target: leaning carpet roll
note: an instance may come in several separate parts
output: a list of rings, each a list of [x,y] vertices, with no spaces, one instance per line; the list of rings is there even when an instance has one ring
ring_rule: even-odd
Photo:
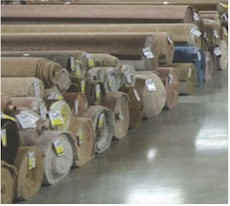
[[[1,78],[1,90],[2,94],[14,97],[36,97],[43,98],[45,93],[44,86],[43,82],[40,80],[36,78],[29,78],[31,77],[25,78],[19,78],[14,77],[10,78]]]
[[[128,97],[128,95],[122,92],[110,92],[103,98],[102,105],[108,108],[113,112],[114,116],[115,123],[114,128],[115,126],[115,132],[114,134],[115,138],[120,139],[124,138],[128,133],[130,119]]]
[[[10,204],[15,200],[16,196],[17,175],[17,172],[15,167],[1,160],[1,204]]]
[[[81,117],[73,116],[71,120],[70,129],[69,129],[72,133],[76,139],[77,145],[76,144],[77,150],[76,148],[77,154],[76,160],[74,164],[75,165],[79,167],[80,167],[84,165],[89,161],[94,158],[95,150],[95,132],[93,128],[93,124],[91,119]]]
[[[46,130],[42,135],[42,141],[40,145],[40,148],[43,154],[44,176],[43,183],[47,185],[51,185],[55,184],[59,182],[65,177],[67,176],[73,164],[74,156],[74,149],[72,143],[73,142],[70,142],[68,134],[56,131]]]
[[[91,119],[93,123],[93,127],[96,135],[95,148],[95,152],[99,154],[104,152],[110,147],[114,133],[114,117],[112,111],[108,109],[105,107],[97,105],[98,106],[93,106],[89,107],[88,111],[84,114],[83,113],[83,117],[86,117]]]
[[[36,77],[43,81],[46,87],[48,88],[54,85],[58,86],[58,88],[62,91],[66,91],[70,86],[70,81],[68,71],[67,73],[65,69],[63,69],[61,65],[57,63],[44,58],[28,57],[4,57],[6,58],[2,58],[1,65],[1,73],[2,77]]]
[[[17,184],[17,197],[20,199],[26,200],[30,199],[39,192],[40,189],[43,181],[43,159],[42,154],[38,146],[31,146],[29,147],[20,147],[18,151],[16,162],[16,167],[18,171]]]
[[[140,95],[143,101],[144,107],[144,117],[147,118],[151,118],[154,116],[158,115],[162,110],[165,105],[167,97],[167,94],[164,86],[161,80],[157,75],[152,72],[148,71],[145,71],[141,72],[136,72],[136,83],[135,87],[136,89]]]

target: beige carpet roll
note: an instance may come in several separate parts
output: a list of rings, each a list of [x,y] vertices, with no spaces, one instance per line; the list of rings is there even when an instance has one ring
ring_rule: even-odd
[[[54,128],[58,130],[67,130],[69,129],[72,113],[72,111],[69,105],[64,100],[60,100],[53,103],[49,106],[49,110],[48,112],[52,128]]]
[[[114,133],[115,132],[114,129],[115,120],[114,119],[113,112],[105,107],[97,105],[98,106],[93,106],[89,107],[88,111],[84,114],[83,113],[83,117],[86,117],[91,119],[93,123],[93,127],[96,135],[95,148],[95,152],[99,154],[104,152],[110,147]]]
[[[115,126],[115,132],[114,134],[115,138],[120,139],[124,138],[128,133],[130,119],[128,97],[128,95],[122,92],[109,92],[103,99],[102,103],[104,104],[102,105],[108,108],[113,112],[115,123],[114,128]]]
[[[175,68],[171,67],[161,67],[158,69],[159,75],[159,76],[164,84],[165,88],[167,92],[166,108],[171,109],[172,109],[177,105],[179,92],[178,93],[179,85],[179,81],[178,81],[176,73]]]
[[[44,96],[44,85],[42,81],[36,78],[16,78],[12,77],[14,78],[1,78],[1,90],[2,94],[14,97],[34,97],[43,98]]]
[[[150,118],[159,114],[162,110],[165,105],[167,97],[167,94],[164,86],[161,80],[157,75],[152,72],[148,71],[144,71],[142,72],[136,72],[136,83],[135,87],[138,92],[140,95],[143,101],[144,107],[144,117],[146,118]]]
[[[119,66],[119,68],[122,75],[121,86],[122,87],[134,87],[135,85],[136,80],[135,75],[135,70],[134,66],[126,64]]]
[[[229,41],[221,40],[220,43],[221,56],[220,59],[220,68],[223,70],[227,70],[228,68],[228,44],[227,42]]]
[[[16,162],[16,166],[18,171],[17,186],[17,197],[20,199],[26,200],[30,199],[39,192],[40,189],[42,184],[43,178],[43,159],[42,154],[38,146],[32,146],[30,147],[20,147],[18,151]]]
[[[92,119],[74,116],[73,116],[71,120],[70,129],[69,129],[73,134],[76,139],[77,144],[76,147],[77,155],[76,160],[74,164],[79,167],[81,167],[94,158],[95,146],[95,132],[93,128],[93,124],[91,120]]]
[[[42,135],[42,141],[40,145],[40,148],[43,154],[44,176],[43,183],[46,184],[51,185],[55,184],[59,182],[65,177],[67,176],[73,164],[75,154],[73,153],[75,152],[73,146],[72,142],[70,142],[70,137],[66,134],[61,132],[53,131],[49,130],[51,131],[45,131]]]
[[[16,197],[17,176],[17,172],[15,167],[1,160],[1,204],[12,204]]]

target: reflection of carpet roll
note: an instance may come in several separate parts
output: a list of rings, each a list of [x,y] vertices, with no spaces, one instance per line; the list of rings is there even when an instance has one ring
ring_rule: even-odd
[[[206,60],[205,69],[205,82],[207,82],[211,80],[212,80],[214,71],[214,62],[212,57],[209,51],[206,51],[205,54],[205,62]]]
[[[69,75],[66,71],[62,69],[61,65],[49,60],[44,58],[22,57],[5,57],[4,59],[3,57],[1,64],[2,68],[1,71],[2,77],[36,77],[43,81],[46,87],[50,87],[54,85],[58,86],[60,90],[64,91],[68,89],[70,85]]]
[[[130,118],[129,116],[130,122],[129,126],[132,130],[132,128],[136,128],[139,127],[142,121],[144,115],[143,110],[144,109],[143,102],[140,95],[137,90],[133,87],[126,88],[124,87],[120,90],[128,95],[128,103],[129,112]]]
[[[20,147],[18,151],[16,162],[16,166],[18,171],[17,190],[17,197],[21,199],[27,200],[32,198],[36,193],[38,193],[42,184],[43,178],[43,161],[42,154],[40,150],[37,146],[32,146],[34,147]]]
[[[89,161],[94,157],[95,143],[95,133],[91,119],[87,118],[73,116],[71,120],[70,129],[69,129],[73,134],[76,139],[77,144],[76,148],[77,146],[76,152],[77,150],[77,155],[76,160],[74,164],[79,167],[83,166],[85,164]]]
[[[166,92],[167,90],[167,95],[166,106],[168,109],[172,109],[176,106],[178,99],[178,95],[179,95],[178,91],[179,87],[179,82],[176,75],[175,69],[172,67],[161,67],[158,69],[159,75],[159,76],[163,82],[165,86]]]
[[[42,81],[36,78],[1,78],[1,84],[2,94],[14,97],[36,97],[43,98],[44,96],[44,85]]]
[[[16,168],[13,166],[1,160],[1,204],[11,204],[14,200],[16,196],[16,188],[17,182],[16,184],[17,179],[17,175]]]
[[[82,93],[78,92],[68,92],[64,94],[64,98],[65,100],[69,105],[72,110],[72,113],[79,116],[83,113],[87,111],[88,107],[88,101],[86,95]]]
[[[108,108],[113,112],[114,116],[115,123],[114,128],[115,126],[115,132],[114,136],[119,139],[121,139],[123,138],[127,135],[129,127],[129,119],[130,117],[129,112],[128,95],[124,94],[126,93],[118,92],[109,92],[105,97],[102,102],[104,106]]]
[[[4,115],[1,115],[1,160],[2,160],[10,164],[14,164],[16,159],[17,152],[19,147],[19,142],[20,138],[17,124],[16,122],[11,120],[7,119],[4,118]]]
[[[136,83],[135,87],[138,92],[140,95],[143,101],[144,107],[144,117],[149,118],[159,114],[162,110],[165,105],[167,96],[165,88],[160,78],[155,74],[152,72],[145,71],[141,72],[136,72]]]
[[[134,87],[135,85],[135,80],[136,82],[135,75],[135,69],[132,65],[124,64],[119,67],[121,74],[122,74],[121,87]]]
[[[83,115],[83,116],[91,119],[93,123],[93,127],[96,135],[95,150],[96,153],[102,153],[106,151],[110,146],[114,135],[114,117],[112,111],[102,106],[98,106],[100,105],[96,106],[93,106],[89,107],[88,111],[84,114]]]
[[[70,170],[73,163],[73,161],[74,153],[72,144],[69,139],[69,137],[67,134],[58,132],[56,131],[45,131],[42,135],[41,139],[42,139],[40,146],[42,152],[44,157],[43,161],[44,167],[44,180],[43,182],[50,185],[55,184],[62,180],[65,176],[67,176]]]

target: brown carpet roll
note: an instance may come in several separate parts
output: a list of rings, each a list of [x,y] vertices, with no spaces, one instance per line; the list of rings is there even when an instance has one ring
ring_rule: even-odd
[[[16,162],[16,166],[18,171],[17,186],[17,197],[21,199],[26,200],[30,199],[39,192],[43,179],[43,159],[42,154],[39,148],[40,147],[35,146],[31,147],[20,147],[17,156]]]
[[[64,98],[65,100],[69,105],[72,110],[72,113],[78,116],[79,116],[83,115],[81,114],[87,111],[88,107],[88,101],[86,95],[82,93],[78,92],[79,93],[75,92],[68,92],[64,94]]]
[[[135,85],[136,80],[135,77],[135,70],[134,66],[126,64],[122,65],[119,68],[122,75],[121,80],[121,87],[134,87]]]
[[[163,82],[166,90],[167,91],[167,95],[166,106],[168,109],[172,109],[177,105],[179,92],[178,93],[179,86],[179,82],[177,78],[175,68],[171,67],[161,67],[158,69],[159,75],[159,76]]]
[[[167,94],[164,86],[160,78],[155,74],[152,72],[145,71],[141,72],[136,72],[136,83],[135,87],[138,92],[140,95],[143,101],[144,107],[144,117],[149,118],[150,118],[159,114],[162,110],[165,105],[166,101]]]
[[[16,168],[13,166],[1,160],[1,204],[13,204],[11,203],[15,200],[16,194],[16,188],[17,182],[16,184],[17,179],[17,175]]]
[[[6,58],[2,58],[1,67],[2,67],[1,72],[2,77],[36,77],[42,80],[48,88],[54,85],[58,86],[58,88],[62,91],[64,91],[68,89],[70,85],[69,75],[67,71],[63,69],[62,69],[61,65],[58,64],[54,62],[44,58],[24,57],[4,57]]]
[[[73,164],[74,156],[75,156],[74,151],[75,153],[74,148],[72,142],[70,142],[70,136],[64,133],[55,131],[45,131],[42,135],[41,140],[42,138],[42,141],[40,145],[40,148],[42,152],[44,157],[43,161],[44,169],[44,176],[43,183],[45,184],[52,185],[57,183],[67,176]]]
[[[120,139],[124,138],[128,133],[130,119],[128,97],[128,95],[122,92],[110,92],[103,98],[102,105],[108,108],[113,112],[115,123],[114,128],[115,126],[115,135],[114,133],[115,138]]]
[[[84,114],[83,113],[83,117],[86,117],[91,119],[93,123],[93,127],[96,135],[95,148],[95,152],[98,153],[102,153],[106,151],[110,146],[114,135],[114,117],[112,111],[108,109],[105,107],[97,105],[98,106],[93,106],[89,107],[88,111]]]
[[[1,78],[1,86],[2,94],[14,97],[36,97],[43,98],[44,96],[44,85],[42,81],[36,78],[16,78],[12,77],[14,78]]]
[[[92,119],[74,116],[73,116],[71,120],[70,129],[69,129],[73,134],[76,139],[77,145],[76,144],[77,150],[77,156],[76,160],[74,164],[79,167],[81,167],[87,163],[89,161],[94,158],[95,142],[95,132],[93,128],[93,124],[91,120]]]
[[[131,128],[131,129],[139,127],[141,123],[144,116],[144,107],[143,102],[141,98],[141,96],[138,92],[134,87],[130,87],[126,88],[124,87],[119,91],[125,92],[128,96],[128,105],[130,118],[129,116],[130,123],[129,124],[129,128]]]

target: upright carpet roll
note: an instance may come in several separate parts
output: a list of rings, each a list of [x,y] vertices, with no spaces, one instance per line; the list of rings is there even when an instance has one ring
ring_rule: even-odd
[[[52,185],[57,183],[67,176],[70,170],[73,163],[74,155],[73,147],[70,141],[69,142],[69,138],[65,133],[61,133],[56,131],[45,131],[42,135],[42,143],[41,141],[40,147],[44,157],[43,161],[44,167],[44,178],[43,180],[44,184]]]
[[[96,105],[98,106],[93,106],[89,107],[88,111],[84,114],[83,113],[83,117],[86,117],[91,119],[93,123],[93,127],[96,135],[95,148],[95,152],[98,153],[102,153],[106,151],[110,146],[114,135],[114,117],[112,111],[102,106]]]
[[[154,116],[158,115],[162,110],[165,105],[167,97],[167,94],[164,86],[160,78],[155,74],[152,72],[144,71],[142,72],[136,72],[136,83],[135,87],[138,92],[140,95],[143,101],[144,107],[144,117],[148,118],[152,118]]]
[[[86,118],[73,116],[71,120],[70,129],[69,129],[73,134],[76,139],[77,143],[77,156],[76,160],[74,164],[79,167],[83,166],[84,165],[94,157],[95,147],[95,132],[93,128],[93,124],[91,120],[92,119]]]
[[[14,78],[1,78],[1,84],[2,94],[14,97],[36,97],[43,98],[45,93],[44,86],[43,82],[40,80],[36,78],[16,78],[12,77]]]
[[[14,200],[16,196],[17,175],[16,168],[13,166],[1,160],[1,204],[11,204]]]
[[[141,94],[139,93],[138,92],[135,87],[122,87],[120,91],[121,91],[127,94],[128,96],[128,105],[130,118],[129,116],[130,123],[129,124],[129,128],[131,128],[131,129],[139,127],[141,123],[144,116],[144,108],[143,101],[141,98]]]
[[[109,92],[105,97],[102,102],[103,102],[103,106],[107,107],[108,108],[112,111],[113,111],[115,123],[114,128],[115,126],[115,132],[114,134],[115,138],[120,139],[121,139],[128,135],[127,134],[128,132],[130,119],[129,110],[128,95],[122,92]]]
[[[16,162],[16,166],[18,171],[17,192],[17,197],[21,199],[26,200],[30,199],[37,193],[38,193],[42,184],[43,178],[43,159],[42,154],[39,148],[40,147],[35,146],[31,147],[20,147],[17,156]]]
[[[173,109],[176,105],[178,101],[178,97],[179,93],[178,91],[179,87],[179,82],[177,78],[175,68],[171,67],[161,67],[158,69],[159,75],[159,76],[163,82],[165,86],[167,93],[166,107],[169,109]]]
[[[13,121],[9,119],[4,118],[4,115],[1,115],[1,160],[5,161],[5,162],[13,165],[15,162],[19,145],[20,138],[18,128],[16,121]]]
[[[135,77],[135,69],[132,65],[124,64],[126,65],[121,65],[119,68],[122,75],[121,86],[122,87],[134,87],[135,85],[136,80]]]
[[[49,116],[51,123],[52,127],[59,130],[68,130],[69,128],[70,123],[72,115],[72,112],[70,107],[64,100],[60,100],[53,103],[49,106]]]
[[[81,114],[87,111],[88,107],[88,101],[86,95],[82,93],[78,92],[79,93],[75,92],[68,92],[64,94],[64,98],[67,103],[68,103],[72,110],[72,113],[76,115],[81,116]]]

